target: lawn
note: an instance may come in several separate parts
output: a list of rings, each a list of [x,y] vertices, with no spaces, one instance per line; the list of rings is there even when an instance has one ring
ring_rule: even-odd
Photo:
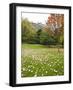
[[[64,75],[64,52],[63,48],[57,49],[59,48],[50,48],[44,45],[34,44],[22,44],[22,47],[21,54],[22,52],[21,56],[22,54],[21,59],[21,77],[33,77],[48,76],[54,76],[58,75],[59,76]]]

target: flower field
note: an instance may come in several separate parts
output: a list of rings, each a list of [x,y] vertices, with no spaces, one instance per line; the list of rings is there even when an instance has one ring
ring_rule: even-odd
[[[33,44],[22,44],[22,48],[21,53],[22,57],[21,55],[21,77],[34,77],[49,76],[54,76],[58,75],[59,76],[64,75],[64,52],[63,48],[60,48],[58,51],[58,48],[50,48],[43,45]]]

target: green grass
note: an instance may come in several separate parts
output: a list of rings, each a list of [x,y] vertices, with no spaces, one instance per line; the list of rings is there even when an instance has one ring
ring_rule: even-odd
[[[27,48],[32,49],[36,49],[43,48],[47,48],[47,46],[38,44],[22,44],[22,48],[26,48],[29,49]]]
[[[36,77],[40,76],[38,77],[43,76],[53,76],[60,75],[58,76],[63,75],[64,75],[64,53],[63,49],[60,48],[58,51],[58,48],[49,48],[43,45],[35,44],[22,44],[22,49],[21,64],[21,77]]]

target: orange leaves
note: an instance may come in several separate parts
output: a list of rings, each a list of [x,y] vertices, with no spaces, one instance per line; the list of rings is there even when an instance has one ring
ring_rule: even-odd
[[[48,16],[48,20],[47,24],[54,25],[60,27],[60,26],[64,26],[64,15],[62,14],[50,14],[49,18]]]

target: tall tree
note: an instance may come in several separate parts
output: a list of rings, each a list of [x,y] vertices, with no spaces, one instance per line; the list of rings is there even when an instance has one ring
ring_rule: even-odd
[[[61,43],[63,45],[64,42],[64,15],[63,14],[50,14],[50,16],[48,17],[48,21],[47,22],[48,27],[53,31],[54,31],[54,36],[57,44],[58,43],[58,44]],[[60,42],[60,40],[62,41]],[[62,37],[63,37],[63,38]],[[62,39],[61,39],[62,38]],[[61,43],[62,42],[62,43]]]
[[[29,43],[34,43],[34,40],[36,33],[35,27],[31,26],[33,25],[27,20],[29,19],[22,19],[21,25],[22,33],[22,42]]]

